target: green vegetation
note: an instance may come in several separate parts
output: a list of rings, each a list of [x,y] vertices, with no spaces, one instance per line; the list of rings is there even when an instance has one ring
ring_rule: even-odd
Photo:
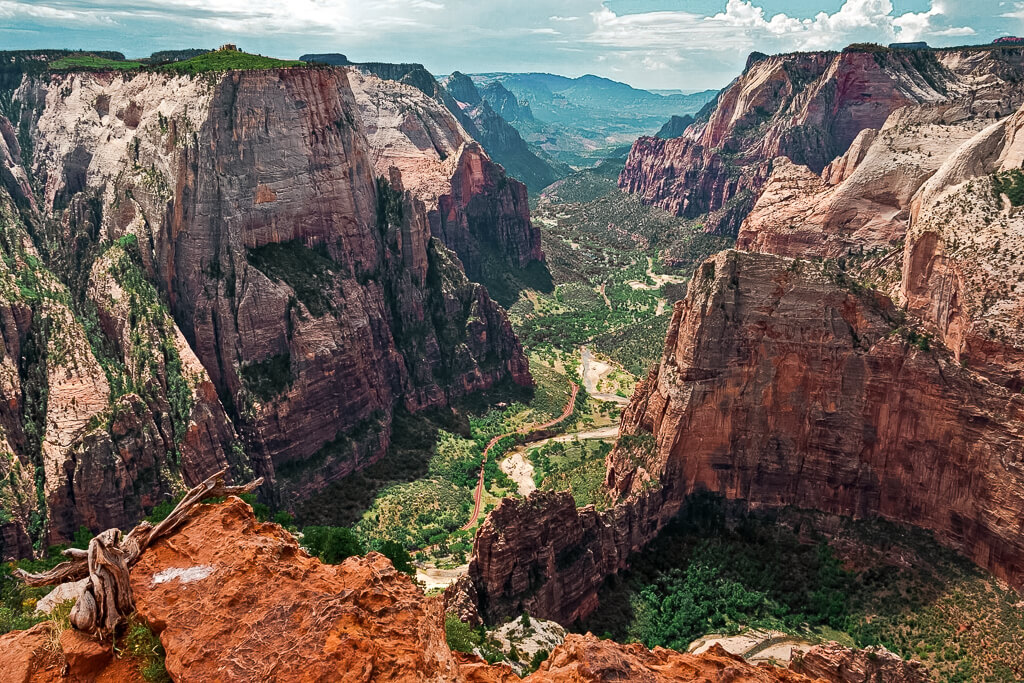
[[[287,352],[271,356],[261,361],[252,362],[242,365],[240,369],[240,375],[247,389],[263,401],[269,401],[281,394],[291,386],[292,380],[290,365],[290,354]]]
[[[83,71],[128,70],[140,68],[143,63],[135,61],[116,60],[90,54],[81,54],[79,55],[69,55],[56,60],[50,63],[50,68],[54,70]]]
[[[566,442],[550,442],[530,452],[529,459],[534,467],[534,480],[538,489],[556,491],[568,490],[572,493],[578,507],[593,504],[602,510],[608,503],[603,488],[605,473],[605,458],[611,450],[611,444],[605,441],[593,440],[574,440]]]
[[[1024,205],[1024,171],[1018,168],[992,174],[993,192],[997,198],[1004,193],[1009,199],[1012,206],[1017,207]]]
[[[1019,596],[955,553],[939,546],[927,533],[882,522],[840,520],[837,531],[834,517],[829,523],[831,543],[815,530],[826,524],[824,515],[787,510],[777,513],[753,514],[709,496],[694,497],[681,515],[647,548],[633,559],[630,570],[604,584],[599,609],[578,627],[622,639],[683,649],[694,639],[708,633],[735,633],[745,627],[778,629],[806,639],[837,639],[851,646],[883,645],[902,656],[920,658],[944,681],[1017,681],[1024,665],[1024,616],[1016,606]]]
[[[119,645],[116,649],[119,657],[131,657],[139,660],[139,669],[144,679],[150,683],[170,683],[170,678],[165,667],[165,652],[158,637],[138,615],[132,615]]]
[[[279,243],[271,243],[247,250],[247,258],[250,264],[273,280],[285,283],[295,292],[295,296],[315,318],[334,310],[334,300],[338,293],[335,275],[336,265],[322,246],[312,249],[298,240]]]
[[[454,614],[448,613],[445,619],[445,630],[447,644],[451,650],[465,653],[478,654],[491,664],[506,660],[498,643],[490,641],[482,625],[474,628],[463,622]]]
[[[641,203],[636,197],[617,190],[614,180],[616,164],[610,163],[573,174],[548,189],[532,214],[542,230],[542,240],[554,286],[547,290],[529,287],[509,308],[513,324],[525,347],[538,353],[550,348],[575,353],[581,344],[589,344],[637,376],[644,375],[660,357],[673,302],[685,296],[686,284],[694,267],[712,254],[733,244],[731,238],[706,235],[702,226]]]
[[[365,550],[358,538],[350,529],[343,527],[310,526],[302,529],[302,545],[308,549],[310,553],[318,557],[324,562],[330,564],[336,564],[351,556],[359,556],[365,554]]]
[[[295,60],[283,60],[232,50],[218,50],[198,55],[191,58],[155,67],[158,70],[191,75],[210,72],[233,70],[255,70],[304,66],[303,62]]]

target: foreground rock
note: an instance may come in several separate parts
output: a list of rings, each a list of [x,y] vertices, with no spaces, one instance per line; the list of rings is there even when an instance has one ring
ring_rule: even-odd
[[[919,662],[906,662],[883,647],[870,647],[863,650],[852,650],[833,642],[816,646],[794,659],[789,668],[794,671],[835,683],[870,683],[874,681],[883,681],[887,683],[923,683],[931,679]]]
[[[489,665],[478,659],[449,651],[445,641],[442,599],[425,597],[409,577],[396,571],[387,559],[377,553],[328,566],[302,552],[294,538],[277,525],[258,523],[246,503],[233,497],[223,504],[195,507],[180,530],[149,547],[131,573],[138,615],[158,634],[167,654],[165,667],[173,680],[254,681],[446,681],[509,682],[520,680],[506,665]],[[781,669],[752,666],[719,649],[697,656],[657,648],[653,652],[639,645],[623,645],[591,636],[570,635],[527,681],[595,682],[613,680],[658,681],[811,681],[807,677]],[[69,630],[61,640],[70,665],[67,673],[49,665],[44,645],[51,627],[46,624],[0,637],[0,681],[67,681],[80,674],[87,680],[138,680],[137,673],[125,668],[129,660],[108,659],[105,647]]]

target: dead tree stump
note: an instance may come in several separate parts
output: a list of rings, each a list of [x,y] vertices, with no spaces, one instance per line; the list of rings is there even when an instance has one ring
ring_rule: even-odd
[[[71,559],[44,573],[30,574],[19,569],[14,574],[28,586],[45,586],[88,579],[70,614],[72,627],[103,639],[112,636],[118,625],[135,610],[130,581],[130,567],[136,563],[144,550],[159,538],[167,535],[183,522],[192,508],[206,499],[251,492],[264,482],[262,477],[242,486],[229,486],[224,483],[225,468],[190,490],[169,515],[155,527],[144,520],[123,538],[120,529],[108,529],[91,540],[87,551],[72,548],[62,553]]]

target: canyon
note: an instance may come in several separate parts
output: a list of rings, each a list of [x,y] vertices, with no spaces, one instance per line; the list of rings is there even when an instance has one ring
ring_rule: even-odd
[[[1024,584],[1024,536],[1020,527],[1024,490],[1020,320],[1024,293],[1018,274],[1024,234],[1013,188],[1019,163],[1020,93],[1003,78],[1020,67],[1017,50],[874,55],[855,52],[752,57],[745,72],[679,140],[638,140],[619,185],[676,212],[722,210],[747,188],[750,205],[729,219],[739,250],[723,251],[700,265],[672,316],[662,359],[638,385],[623,415],[618,442],[606,461],[606,506],[576,508],[570,496],[537,491],[524,500],[505,500],[478,532],[468,577],[450,590],[449,601],[465,618],[499,621],[523,610],[569,624],[594,611],[604,580],[623,571],[695,494],[716,494],[754,510],[802,508],[855,518],[880,518],[930,530],[940,541],[1018,589]],[[813,158],[794,135],[825,103],[835,115],[814,138],[829,140]],[[744,188],[724,188],[718,151],[696,160],[713,146],[742,162]],[[889,71],[926,63],[938,68],[927,82]],[[854,100],[834,100],[837,75],[856,83]],[[791,91],[789,76],[799,68],[807,90]],[[667,175],[645,184],[643,169],[666,169]],[[842,114],[857,98],[877,104]],[[757,110],[759,127],[738,123]]]
[[[162,501],[224,466],[267,478],[266,497],[285,505],[381,457],[387,448],[394,410],[421,411],[504,381],[530,385],[529,365],[503,311],[481,286],[467,279],[460,257],[479,270],[478,254],[502,254],[517,267],[543,258],[520,183],[510,180],[444,111],[440,126],[451,126],[450,161],[423,176],[372,146],[346,70],[302,67],[213,73],[198,77],[156,72],[28,74],[12,92],[2,125],[4,257],[4,458],[0,457],[3,557],[24,556],[35,542],[66,542],[81,525],[94,530],[131,523]],[[405,133],[418,142],[437,130],[426,123]],[[446,188],[425,202],[435,180]]]
[[[171,678],[515,681],[525,672],[449,648],[446,614],[477,628],[530,617],[578,628],[602,603],[602,593],[693,503],[708,495],[752,514],[795,510],[920,528],[986,571],[992,586],[1024,589],[1024,49],[892,50],[854,45],[844,51],[751,56],[743,73],[692,119],[677,117],[632,147],[619,178],[600,169],[578,185],[558,185],[569,197],[604,172],[641,209],[661,207],[675,222],[626,207],[638,225],[586,216],[597,230],[620,231],[623,251],[651,250],[641,261],[622,261],[622,292],[585,280],[555,289],[549,302],[520,289],[532,273],[549,270],[525,183],[513,179],[495,149],[532,152],[508,120],[532,120],[511,79],[451,75],[441,83],[419,65],[348,64],[210,72],[196,75],[146,70],[28,74],[12,85],[0,116],[0,552],[6,559],[72,540],[80,528],[126,527],[220,468],[237,478],[265,477],[259,502],[285,510],[382,461],[394,442],[438,439],[439,428],[399,431],[408,418],[460,405],[468,396],[532,386],[555,416],[563,402],[538,378],[570,366],[547,329],[527,337],[522,322],[546,306],[554,321],[580,299],[594,300],[605,318],[684,283],[662,268],[673,259],[662,247],[679,239],[697,265],[669,319],[660,359],[636,385],[582,505],[570,476],[570,491],[544,488],[520,497],[485,487],[487,453],[505,434],[500,410],[468,412],[466,432],[415,446],[430,453],[418,476],[431,479],[424,515],[461,512],[440,469],[470,461],[493,505],[450,576],[462,577],[431,598],[382,555],[373,551],[332,566],[311,556],[296,537],[237,499],[199,508],[175,535],[149,547],[131,573],[137,613],[166,649]],[[718,647],[700,655],[622,644],[575,629],[526,680],[925,680],[922,667],[884,651],[821,643],[789,667],[754,666]],[[47,625],[0,636],[0,666],[17,680],[61,680],[60,665],[82,677],[131,679],[118,658],[69,631],[47,647]],[[616,249],[588,252],[560,221],[605,199],[545,206],[566,246],[558,266],[610,267]],[[406,546],[422,553],[470,539],[445,531]],[[404,523],[402,505],[361,510],[364,520]],[[577,420],[575,383],[563,418]],[[679,217],[708,243],[688,242]]]

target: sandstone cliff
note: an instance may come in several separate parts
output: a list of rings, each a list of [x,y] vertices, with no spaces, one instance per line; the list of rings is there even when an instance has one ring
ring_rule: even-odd
[[[523,501],[504,501],[478,531],[467,581],[449,593],[451,606],[471,618],[474,603],[485,620],[499,620],[523,611],[567,624],[593,609],[602,580],[626,566],[629,555],[649,543],[695,492],[710,491],[759,507],[792,506],[857,517],[876,516],[933,530],[937,538],[1016,586],[1024,585],[1024,538],[1017,523],[1024,511],[1024,398],[958,363],[948,350],[922,336],[884,294],[860,287],[836,266],[728,250],[701,265],[685,299],[677,304],[661,364],[638,386],[623,417],[620,438],[607,463],[606,485],[615,504],[607,510],[576,509],[569,494],[535,493]]]
[[[25,79],[10,101],[18,136],[3,135],[6,160],[22,160],[3,176],[10,193],[6,250],[5,329],[4,430],[18,467],[5,460],[0,468],[17,472],[0,494],[14,501],[3,521],[4,556],[25,554],[29,535],[56,543],[84,524],[94,529],[130,523],[159,501],[225,465],[265,475],[286,503],[379,458],[388,446],[392,412],[398,405],[412,411],[438,405],[506,379],[529,384],[529,367],[505,315],[481,286],[468,281],[453,249],[467,248],[455,229],[437,234],[453,239],[448,247],[433,236],[425,203],[405,190],[398,170],[378,179],[359,109],[343,69],[298,68],[209,74],[194,78],[158,73],[48,75]],[[473,235],[532,236],[525,199],[471,142],[464,142],[453,162],[466,222]],[[539,257],[539,240],[511,253],[516,260]],[[38,503],[24,494],[37,469]],[[38,251],[21,220],[33,222]]]
[[[1024,585],[1024,540],[1016,523],[1024,508],[1024,467],[1021,463],[1024,404],[1021,395],[992,384],[957,363],[944,348],[912,344],[905,340],[901,317],[886,297],[869,291],[857,294],[845,288],[842,276],[803,262],[731,251],[705,263],[692,283],[687,298],[677,305],[661,364],[638,388],[623,418],[623,435],[652,434],[655,444],[647,457],[620,446],[609,458],[608,483],[621,492],[639,493],[655,482],[671,491],[670,498],[705,489],[758,506],[794,506],[853,516],[876,516],[933,530],[938,538],[1016,586]]]
[[[396,571],[386,558],[374,553],[332,567],[308,556],[290,535],[275,524],[259,524],[248,507],[235,497],[220,505],[196,507],[179,530],[146,550],[130,576],[138,615],[159,637],[166,652],[165,666],[172,680],[250,681],[254,680],[429,681],[504,682],[521,680],[505,665],[489,665],[477,658],[449,651],[445,639],[443,606],[440,598],[426,598],[409,577]],[[779,668],[750,665],[718,648],[695,656],[658,648],[651,651],[639,645],[622,645],[590,636],[570,635],[527,682],[674,681],[808,682],[815,679]],[[110,645],[67,631],[56,649],[46,647],[50,626],[44,623],[30,630],[0,635],[0,680],[23,682],[82,680],[139,680],[133,660],[114,657]]]
[[[670,140],[643,137],[634,144],[618,184],[648,202],[690,219],[718,211],[703,223],[708,232],[735,234],[771,172],[773,160],[782,156],[819,174],[833,159],[844,154],[863,129],[880,129],[891,113],[902,106],[965,100],[971,113],[983,117],[1008,113],[1020,105],[1020,90],[1015,86],[1024,68],[1024,50],[1010,48],[986,50],[891,51],[871,52],[848,50],[838,53],[801,53],[773,56],[753,55],[744,73],[720,94],[716,105],[681,137]]]
[[[795,257],[837,258],[855,277],[874,282],[894,298],[904,303],[952,350],[957,360],[985,374],[989,379],[1014,389],[1024,387],[1024,331],[1021,327],[1024,298],[1021,266],[1013,255],[1024,242],[1024,226],[1009,196],[1020,161],[1019,133],[1024,122],[1024,111],[997,120],[976,117],[964,101],[954,105],[907,107],[894,112],[880,131],[864,130],[845,155],[834,160],[820,175],[780,157],[753,210],[742,225],[737,244],[740,248]]]
[[[524,141],[519,132],[498,110],[509,113],[516,118],[533,119],[528,106],[520,110],[515,96],[499,83],[490,84],[484,96],[468,76],[456,71],[443,81],[443,86],[451,95],[460,109],[473,123],[477,132],[475,136],[494,160],[501,164],[509,174],[519,179],[532,191],[538,192],[568,173],[568,168],[542,158]]]
[[[495,164],[477,141],[442,104],[410,86],[353,71],[351,77],[361,117],[366,128],[376,173],[387,176],[391,167],[400,169],[405,186],[425,205],[431,232],[457,253],[471,279],[486,282],[490,270],[509,268],[522,269],[532,262],[543,260],[539,230],[530,223],[527,190],[522,184],[507,177],[503,169]]]

